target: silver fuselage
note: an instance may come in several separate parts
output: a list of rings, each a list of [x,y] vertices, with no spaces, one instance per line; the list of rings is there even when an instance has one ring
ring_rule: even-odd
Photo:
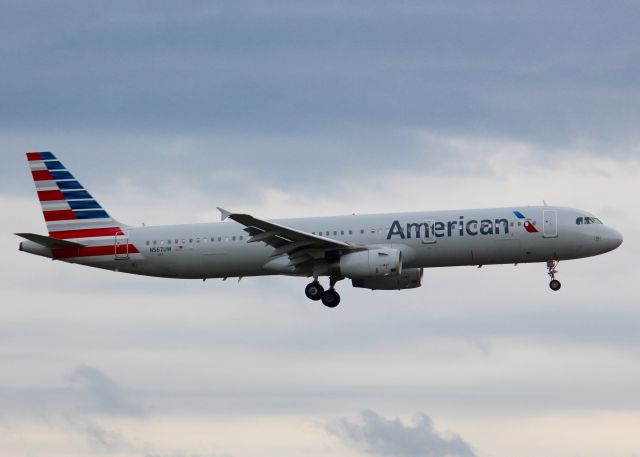
[[[601,254],[614,249],[623,241],[620,233],[605,224],[576,224],[577,218],[591,215],[585,211],[563,207],[538,206],[524,207],[339,216],[273,220],[277,224],[356,245],[394,248],[402,251],[402,268],[424,268],[471,265],[541,262],[582,258]],[[311,275],[306,271],[294,271],[286,266],[286,256],[273,257],[273,248],[261,242],[250,243],[242,225],[232,221],[225,222],[126,228],[117,243],[134,245],[137,252],[63,259],[68,262],[141,275],[178,278],[213,278],[270,275],[274,274]],[[21,246],[21,250],[50,257],[51,252],[26,240]],[[516,217],[515,212],[522,212],[536,231],[531,233],[525,229],[523,220]],[[105,243],[98,239],[90,243]]]

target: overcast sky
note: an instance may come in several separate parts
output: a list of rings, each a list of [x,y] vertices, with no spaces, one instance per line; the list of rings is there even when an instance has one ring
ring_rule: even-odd
[[[637,197],[640,191],[640,5],[636,2],[170,2],[0,1],[0,148],[3,158],[0,185],[3,261],[0,267],[0,450],[14,456],[298,456],[627,457],[640,455],[640,288]],[[625,235],[620,249],[601,257],[560,263],[561,292],[550,293],[544,264],[426,270],[422,288],[403,292],[365,291],[340,282],[341,306],[332,311],[304,298],[305,279],[269,278],[201,282],[135,277],[59,263],[17,252],[17,231],[46,233],[23,152],[52,150],[115,217],[133,225],[217,221],[216,205],[265,218],[538,204],[542,201],[589,210]]]

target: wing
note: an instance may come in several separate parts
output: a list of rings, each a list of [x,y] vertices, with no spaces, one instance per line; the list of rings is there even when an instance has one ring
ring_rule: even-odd
[[[366,249],[362,246],[351,244],[341,241],[316,235],[256,218],[250,215],[234,213],[218,207],[222,220],[230,219],[245,226],[245,230],[250,236],[248,242],[263,242],[273,247],[272,257],[277,257],[285,254],[290,258],[287,267],[297,267],[311,260],[325,257],[332,252],[339,255],[341,251],[352,251]]]

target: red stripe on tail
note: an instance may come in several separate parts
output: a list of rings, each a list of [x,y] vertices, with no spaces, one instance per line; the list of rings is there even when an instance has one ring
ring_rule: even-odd
[[[116,245],[108,245],[106,246],[91,246],[75,248],[63,248],[53,249],[53,257],[57,259],[61,259],[77,257],[104,256],[105,255],[115,256]],[[129,244],[127,248],[123,245],[118,245],[118,253],[123,254],[127,252],[131,254],[139,253],[138,249],[132,244]],[[124,250],[128,248],[128,251]]]
[[[41,160],[41,157],[39,152],[27,152],[26,154],[27,156],[27,160],[30,161],[37,161]]]
[[[65,200],[65,198],[63,194],[60,190],[48,190],[46,191],[38,191],[38,197],[40,201],[52,201]]]
[[[49,233],[51,237],[59,239],[67,239],[82,238],[93,237],[110,236],[114,236],[118,233],[121,233],[121,227],[109,227],[107,228],[79,229],[75,230],[55,231]]]
[[[35,170],[37,171],[32,171],[32,174],[34,181],[39,181],[52,180],[54,179],[50,171],[48,170]]]
[[[72,210],[53,210],[51,211],[43,211],[44,217],[47,222],[51,221],[72,220],[77,220]]]

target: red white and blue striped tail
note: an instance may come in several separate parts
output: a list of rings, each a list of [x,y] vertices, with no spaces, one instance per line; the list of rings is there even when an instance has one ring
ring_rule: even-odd
[[[108,236],[112,238],[126,227],[111,217],[93,197],[51,152],[27,152],[27,157],[50,237],[60,239],[82,239]]]

